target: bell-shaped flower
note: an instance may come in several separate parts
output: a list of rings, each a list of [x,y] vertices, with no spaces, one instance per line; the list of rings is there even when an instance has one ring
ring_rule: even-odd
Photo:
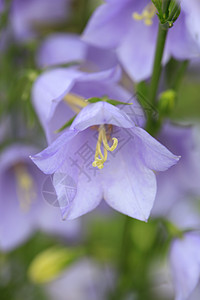
[[[92,71],[95,72],[99,71],[113,67],[118,63],[116,55],[113,51],[96,47],[88,44],[81,40],[80,36],[75,34],[59,33],[55,34],[51,34],[44,40],[39,48],[37,55],[37,65],[41,68],[45,68],[51,66],[56,66],[69,63],[73,63],[78,65],[81,70],[86,70],[90,72]]]
[[[200,146],[198,139],[200,135],[198,126],[180,126],[167,123],[163,127],[161,131],[158,136],[158,140],[166,146],[174,153],[178,153],[181,157],[180,162],[172,169],[170,169],[163,173],[159,173],[157,177],[157,193],[152,213],[153,216],[166,216],[173,208],[176,203],[190,196],[200,196],[200,167],[197,163],[200,158]]]
[[[107,96],[111,99],[115,99],[121,101],[134,103],[132,106],[128,105],[124,108],[131,116],[136,124],[140,125],[144,124],[144,114],[139,104],[134,99],[133,94],[118,85],[118,81],[120,80],[121,74],[119,67],[114,67],[104,71],[93,73],[89,73],[83,72],[73,67],[69,68],[59,68],[49,71],[44,72],[41,76],[39,76],[34,84],[32,92],[32,97],[34,106],[40,121],[44,129],[48,142],[52,142],[58,135],[56,131],[62,127],[66,122],[72,118],[87,104],[84,100],[93,97],[100,97]]]
[[[181,238],[177,238],[172,242],[170,250],[170,261],[172,273],[175,289],[175,300],[184,300],[189,299],[190,295],[196,287],[199,281],[200,277],[200,236],[199,232],[188,232]]]
[[[26,1],[22,0],[13,0],[11,4],[10,20],[10,24],[14,33],[14,34],[18,41],[24,41],[33,38],[37,35],[38,31],[38,27],[41,26],[53,24],[58,24],[65,21],[69,14],[70,8],[70,4],[71,0],[56,0],[58,1],[50,0],[30,0]]]
[[[0,199],[1,203],[0,216],[0,249],[4,251],[8,251],[16,247],[22,243],[34,232],[39,229],[49,233],[58,234],[64,237],[72,237],[78,233],[79,229],[79,223],[73,222],[64,223],[59,216],[60,210],[49,206],[50,199],[46,198],[46,203],[42,196],[43,183],[47,180],[43,173],[30,162],[29,155],[37,150],[35,147],[18,144],[15,144],[4,150],[0,157],[1,166],[0,171]],[[46,189],[51,193],[51,185]],[[52,196],[53,190],[50,196]]]
[[[54,173],[54,184],[62,211],[63,217],[69,219],[74,219],[92,210],[99,205],[103,198],[112,208],[125,214],[138,219],[147,221],[155,198],[156,190],[156,181],[154,171],[163,171],[176,164],[179,158],[173,154],[141,128],[135,124],[127,114],[122,110],[104,101],[100,102],[89,104],[83,108],[74,120],[69,129],[64,131],[52,144],[40,153],[31,157],[33,161],[44,173],[49,174]],[[76,193],[74,197],[70,197],[66,194],[64,178],[66,174],[70,175],[76,183],[77,187]]]
[[[131,78],[136,81],[140,81],[149,77],[152,72],[156,43],[158,24],[158,18],[156,15],[156,8],[150,0],[143,0],[139,1],[135,0],[108,0],[95,11],[88,24],[83,35],[84,40],[94,45],[104,48],[111,49],[115,49],[119,60],[122,65]],[[181,0],[181,14],[169,31],[163,59],[164,64],[167,62],[170,56],[181,60],[190,59],[199,55],[200,51],[200,39],[199,41],[200,27],[199,15],[200,13],[200,4],[198,0]]]

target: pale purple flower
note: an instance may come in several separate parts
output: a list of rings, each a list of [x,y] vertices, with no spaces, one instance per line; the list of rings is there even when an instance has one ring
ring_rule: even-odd
[[[69,11],[70,7],[70,0],[55,0],[57,1],[51,0],[13,0],[11,5],[10,22],[16,38],[20,41],[22,41],[36,37],[38,26],[43,25],[58,24],[61,22],[65,21],[68,16]]]
[[[39,76],[34,84],[32,92],[33,104],[46,134],[48,142],[52,142],[56,137],[55,131],[60,128],[78,112],[79,107],[73,107],[73,101],[75,101],[76,96],[86,99],[93,97],[99,97],[108,96],[109,98],[121,101],[134,103],[133,105],[124,108],[126,111],[129,110],[135,123],[140,125],[144,124],[144,115],[142,110],[138,103],[134,100],[133,95],[118,84],[121,74],[120,70],[117,66],[108,70],[95,73],[87,73],[80,71],[75,67],[71,68],[61,68],[48,71]]]
[[[70,267],[58,278],[54,281],[46,285],[46,289],[47,293],[52,300],[57,299],[62,300],[66,300],[66,294],[67,296],[67,300],[88,300],[90,299],[95,300],[99,300],[106,299],[107,294],[113,286],[113,273],[110,266],[105,266],[91,259],[86,258],[76,262]]]
[[[70,219],[74,219],[92,210],[99,205],[102,199],[103,199],[114,209],[132,217],[142,220],[147,220],[154,202],[156,191],[156,181],[154,171],[163,171],[177,163],[179,157],[175,156],[162,145],[153,138],[144,130],[135,124],[124,111],[106,102],[97,102],[99,103],[89,104],[81,110],[68,130],[64,131],[51,145],[40,153],[32,157],[33,162],[45,173],[50,174],[54,173],[54,183],[62,211],[63,217]],[[69,174],[77,184],[77,191],[75,196],[72,200],[67,198],[65,189],[61,183],[64,174]],[[78,154],[87,145],[91,150],[85,161]]]
[[[84,40],[94,45],[104,48],[111,49],[115,49],[119,60],[128,74],[136,81],[140,81],[151,76],[155,51],[158,26],[158,19],[156,15],[156,10],[152,10],[153,6],[150,0],[143,0],[139,1],[135,0],[107,0],[106,3],[97,8],[87,26],[83,35]],[[181,12],[180,16],[169,31],[167,39],[166,47],[163,59],[163,65],[167,62],[170,56],[181,60],[193,58],[200,55],[200,23],[199,19],[200,9],[200,2],[197,0],[181,0]],[[141,20],[136,20],[138,14],[143,15],[145,8],[148,12],[148,17]]]
[[[82,70],[94,71],[98,71],[109,68],[114,67],[117,63],[117,58],[115,52],[111,51],[86,44],[85,42],[80,39],[80,36],[75,34],[58,33],[56,34],[52,34],[44,40],[39,48],[37,55],[37,65],[41,68],[69,63],[77,63]]]
[[[42,197],[42,188],[45,178],[44,174],[41,172],[30,162],[29,155],[37,150],[31,146],[16,144],[14,144],[3,151],[0,157],[1,166],[0,171],[0,197],[1,201],[0,218],[0,249],[4,251],[8,251],[16,247],[22,243],[34,232],[39,229],[50,233],[61,234],[66,237],[72,237],[79,231],[79,224],[76,222],[72,222],[64,223],[58,215],[59,211],[49,205]]]
[[[182,239],[177,238],[172,242],[170,250],[170,261],[174,283],[176,296],[175,295],[175,300],[186,300],[190,295],[197,285],[199,281],[200,275],[200,232],[189,232],[184,235]]]
[[[154,207],[152,213],[153,216],[165,216],[172,210],[176,202],[181,201],[190,196],[200,196],[200,167],[198,163],[200,156],[200,146],[197,138],[199,133],[199,129],[195,126],[180,126],[167,123],[163,127],[158,137],[159,141],[169,148],[170,151],[181,156],[181,160],[174,168],[167,171],[163,173],[159,173],[157,177],[157,181],[158,185],[157,194]]]

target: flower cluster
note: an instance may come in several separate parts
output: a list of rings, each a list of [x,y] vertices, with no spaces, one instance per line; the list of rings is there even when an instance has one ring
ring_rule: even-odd
[[[196,100],[199,96],[198,60],[200,53],[200,0],[106,0],[100,5],[98,1],[48,0],[20,0],[0,1],[0,50],[1,54],[0,67],[3,71],[0,77],[1,116],[0,129],[0,251],[0,265],[6,268],[6,253],[18,248],[22,254],[32,248],[31,261],[25,262],[28,277],[31,284],[48,282],[63,272],[62,289],[72,300],[97,299],[169,299],[168,295],[160,295],[159,286],[162,276],[155,280],[153,275],[159,263],[163,264],[163,257],[170,270],[173,296],[176,300],[187,300],[195,290],[200,279],[200,211],[199,207],[200,187],[200,160],[199,125],[194,116],[199,115]],[[57,289],[55,284],[46,287],[51,297],[64,298]],[[70,295],[71,281],[77,282],[76,294]],[[9,274],[8,287],[18,285]],[[83,280],[79,275],[88,272]],[[31,237],[30,246],[25,242]],[[184,77],[189,63],[188,75]],[[106,262],[104,268],[98,263]],[[0,284],[0,295],[4,287]],[[68,269],[76,261],[76,266]],[[18,254],[13,253],[14,261]],[[93,277],[90,284],[90,271]]]

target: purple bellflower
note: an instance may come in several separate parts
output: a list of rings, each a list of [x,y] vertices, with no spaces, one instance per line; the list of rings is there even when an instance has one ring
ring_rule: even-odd
[[[158,20],[155,7],[150,0],[107,0],[106,3],[97,8],[87,26],[83,35],[83,39],[87,42],[100,47],[110,49],[115,49],[120,63],[122,64],[125,70],[134,81],[141,81],[151,76],[155,50],[158,25]],[[181,13],[174,25],[169,31],[163,59],[164,64],[167,62],[170,56],[180,60],[189,59],[199,55],[200,51],[200,23],[199,19],[200,9],[200,2],[197,0],[181,0]]]
[[[38,26],[42,25],[57,24],[66,20],[66,18],[68,15],[70,7],[70,0],[56,0],[58,1],[50,0],[13,0],[11,7],[10,22],[15,36],[17,40],[22,41],[36,37]]]
[[[163,173],[159,173],[157,177],[157,193],[152,213],[153,216],[164,216],[169,213],[170,210],[173,209],[173,205],[184,198],[191,196],[200,196],[200,168],[197,162],[200,158],[200,146],[197,140],[199,133],[199,129],[195,126],[182,126],[174,125],[167,123],[163,127],[157,139],[171,150],[170,151],[180,154],[181,158],[180,162],[173,169],[170,169]]]
[[[52,34],[45,39],[42,43],[38,51],[37,56],[37,65],[41,68],[45,68],[51,66],[57,66],[62,64],[71,63],[77,63],[82,70],[94,71],[93,72],[111,68],[117,65],[117,58],[115,52],[93,46],[87,44],[79,38],[81,37],[74,34],[59,33],[55,34]]]
[[[38,78],[34,84],[32,92],[33,104],[43,127],[49,144],[58,136],[55,132],[79,112],[81,108],[87,104],[83,99],[87,99],[93,97],[100,97],[107,96],[111,99],[127,102],[127,101],[134,102],[132,106],[127,105],[124,109],[129,110],[130,107],[129,115],[131,115],[135,123],[141,126],[144,122],[144,115],[142,110],[138,103],[134,99],[132,94],[117,84],[121,76],[120,68],[116,67],[104,71],[93,73],[89,73],[83,72],[74,67],[62,68],[47,71],[40,76]]]
[[[170,252],[170,262],[172,273],[175,289],[175,300],[186,300],[190,295],[196,287],[199,281],[200,277],[200,236],[199,232],[188,232],[181,238],[174,239],[171,245]]]
[[[0,249],[4,251],[9,251],[21,244],[36,230],[41,229],[46,232],[55,234],[59,234],[65,237],[73,237],[73,235],[77,234],[79,229],[79,224],[76,222],[65,224],[58,215],[59,211],[52,207],[42,199],[42,184],[44,183],[45,177],[43,173],[38,170],[34,165],[30,163],[29,155],[37,150],[33,147],[17,144],[9,147],[2,153],[0,159],[1,163],[0,176],[0,197],[1,201],[0,220]]]
[[[156,181],[154,171],[163,171],[176,164],[179,159],[153,138],[144,130],[135,124],[127,114],[122,110],[104,101],[86,105],[77,115],[69,129],[64,131],[52,144],[40,153],[31,157],[33,161],[44,173],[49,174],[54,173],[54,184],[64,219],[74,219],[92,210],[99,205],[102,199],[103,199],[114,209],[132,217],[142,220],[147,221],[155,198],[156,190]],[[68,174],[73,178],[77,185],[77,191],[73,199],[69,199],[66,195],[65,187],[62,183],[62,177]]]
[[[62,276],[49,284],[46,285],[46,289],[47,293],[52,300],[58,299],[61,300],[66,300],[66,293],[68,300],[79,300],[77,299],[85,300],[92,299],[99,300],[106,299],[107,293],[113,288],[114,274],[109,266],[103,266],[99,264],[95,261],[88,258],[86,258],[78,261],[66,270]]]

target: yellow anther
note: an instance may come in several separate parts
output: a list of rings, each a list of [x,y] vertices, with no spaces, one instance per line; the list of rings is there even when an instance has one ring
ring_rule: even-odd
[[[68,94],[64,97],[64,99],[67,103],[72,109],[74,111],[77,113],[79,113],[81,110],[83,108],[89,104],[85,101],[85,99],[77,95],[70,93]]]
[[[109,146],[108,143],[106,135],[106,131],[104,125],[101,125],[99,128],[99,132],[98,139],[96,147],[95,158],[93,163],[92,164],[93,167],[97,167],[101,170],[104,166],[105,161],[106,163],[107,157],[107,151],[111,151],[111,152],[115,150],[118,144],[118,139],[116,138],[112,138],[113,142],[112,146]],[[103,143],[104,151],[104,156],[101,151],[101,146]]]
[[[143,20],[144,20],[145,25],[149,26],[153,24],[153,21],[152,20],[156,13],[156,8],[153,3],[149,3],[144,9],[141,14],[139,14],[135,12],[133,14],[133,18],[138,21]]]
[[[34,182],[31,176],[25,166],[21,164],[19,164],[14,167],[14,169],[16,177],[16,186],[18,198],[20,205],[20,209],[21,207],[22,211],[26,212],[29,210],[32,203],[36,196],[35,187]]]

